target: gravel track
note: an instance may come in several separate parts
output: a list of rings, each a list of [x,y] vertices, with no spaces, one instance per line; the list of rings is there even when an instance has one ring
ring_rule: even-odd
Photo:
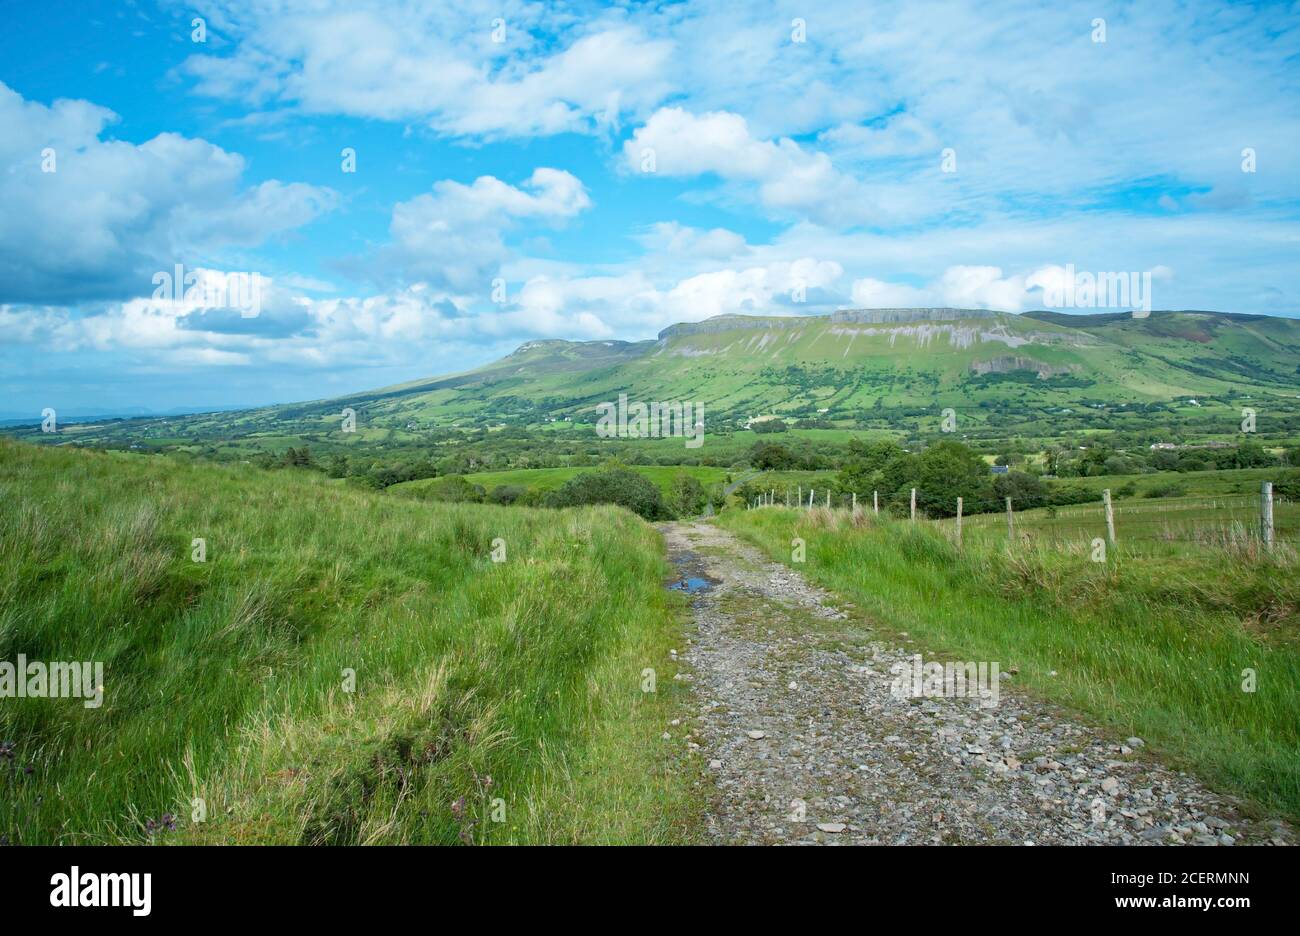
[[[1232,798],[1212,793],[1191,777],[1160,765],[1140,739],[1116,739],[1014,689],[1015,677],[1003,678],[995,707],[971,698],[895,698],[890,665],[909,662],[919,650],[882,641],[862,615],[708,521],[660,525],[672,559],[683,576],[702,576],[714,583],[691,601],[695,630],[685,654],[699,718],[667,733],[706,761],[717,791],[707,817],[707,840],[729,844],[1294,844],[1294,831],[1282,821],[1250,821]]]

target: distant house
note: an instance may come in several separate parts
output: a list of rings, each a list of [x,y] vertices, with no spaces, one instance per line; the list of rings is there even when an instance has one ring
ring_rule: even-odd
[[[1172,450],[1178,448],[1174,443],[1162,442],[1150,444],[1150,450]]]
[[[1009,466],[1004,466],[994,465],[990,467],[993,474],[1007,474],[1009,470]]]

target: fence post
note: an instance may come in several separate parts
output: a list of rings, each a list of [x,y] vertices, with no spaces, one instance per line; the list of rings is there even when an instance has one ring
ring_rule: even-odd
[[[852,515],[856,515],[856,491],[852,492],[851,511]]]
[[[1113,509],[1110,489],[1103,489],[1103,495],[1108,543],[1113,546],[1116,542]]]
[[[1013,516],[1012,499],[1010,495],[1005,498],[1006,506],[1007,522],[1009,543],[1014,543],[1014,533]]]
[[[1273,502],[1273,482],[1264,481],[1261,488],[1261,536],[1266,549],[1272,550],[1274,537]]]
[[[873,490],[873,510],[874,514],[878,516],[879,512],[878,497],[878,491]]]
[[[957,499],[956,526],[956,543],[960,549],[962,542],[962,525],[963,503],[963,499],[960,495]]]
[[[810,511],[813,508],[814,504],[815,489],[811,488],[810,489],[809,507]]]
[[[829,510],[831,507],[831,493],[830,489],[827,489],[826,498],[826,508]]]
[[[910,498],[910,519],[915,522],[916,516],[916,489],[912,487]]]

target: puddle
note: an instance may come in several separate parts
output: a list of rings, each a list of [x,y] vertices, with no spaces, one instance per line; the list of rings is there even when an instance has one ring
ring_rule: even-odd
[[[694,577],[689,577],[680,580],[668,586],[674,590],[683,591],[689,594],[695,594],[708,589],[715,584],[704,578]]]

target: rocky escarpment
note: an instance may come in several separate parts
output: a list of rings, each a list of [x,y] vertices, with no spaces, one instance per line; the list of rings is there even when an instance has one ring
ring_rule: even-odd
[[[752,316],[729,314],[715,316],[700,322],[675,324],[661,331],[658,336],[661,341],[672,338],[745,329],[777,330],[835,323],[878,324],[913,323],[995,318],[1008,314],[986,310],[943,308],[848,309],[821,316]]]
[[[1077,366],[1061,366],[1051,365],[1031,358],[1007,355],[988,360],[972,362],[970,368],[973,373],[980,375],[995,373],[1007,373],[1020,370],[1036,371],[1040,379],[1069,374],[1078,370]]]

